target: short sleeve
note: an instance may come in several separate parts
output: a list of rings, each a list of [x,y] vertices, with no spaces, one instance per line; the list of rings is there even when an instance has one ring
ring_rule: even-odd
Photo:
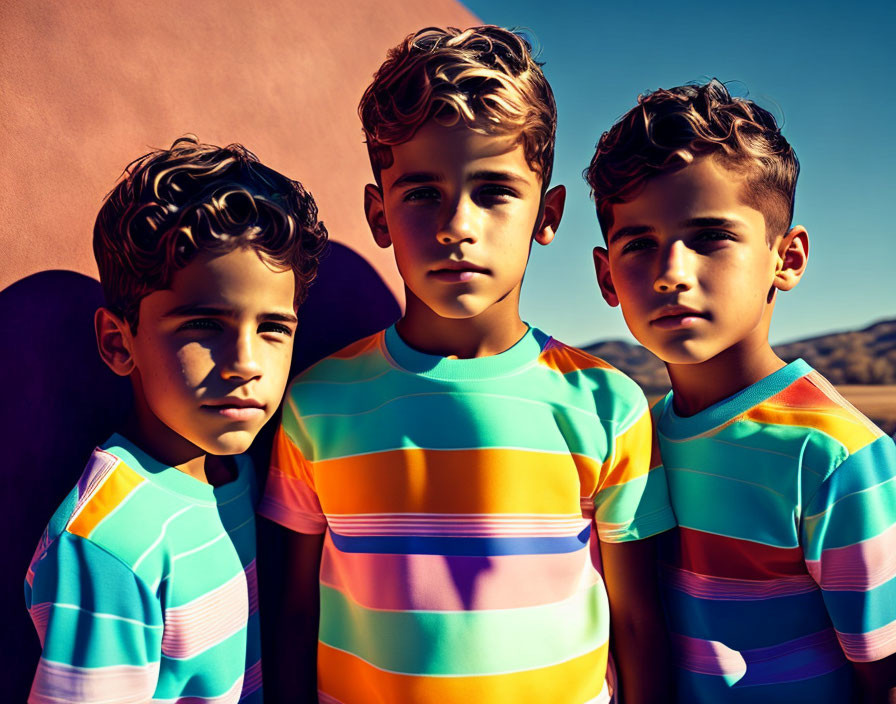
[[[848,456],[823,482],[803,514],[802,531],[803,549],[808,570],[820,587],[829,614],[846,657],[854,662],[868,662],[882,659],[896,652],[896,447],[891,439],[882,435],[868,445]]]
[[[259,514],[296,532],[315,534],[323,533],[326,529],[327,521],[322,511],[314,485],[312,466],[291,438],[285,427],[281,425],[275,436],[270,468],[264,494],[258,508]],[[285,416],[288,409],[284,409]]]
[[[42,644],[42,651],[28,701],[32,704],[57,704],[61,702],[136,702],[150,699],[157,686],[163,629],[163,617],[160,603],[148,587],[124,562],[88,540],[63,532],[32,565],[31,583],[25,588],[29,611]]]
[[[645,538],[675,527],[675,520],[670,503],[667,483],[649,410],[644,404],[633,420],[623,424],[619,432],[613,439],[610,455],[602,467],[600,484],[595,499],[595,519],[600,539],[605,542],[620,542]]]

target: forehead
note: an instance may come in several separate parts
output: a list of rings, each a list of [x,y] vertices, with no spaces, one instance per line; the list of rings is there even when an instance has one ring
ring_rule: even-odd
[[[610,211],[611,219],[608,236],[620,228],[636,225],[649,225],[654,227],[674,224],[695,218],[720,217],[735,215],[749,223],[764,226],[763,214],[745,201],[746,176],[742,172],[729,170],[718,159],[711,156],[704,156],[696,159],[685,167],[658,175],[648,180],[637,194],[626,202],[613,204]]]
[[[292,311],[295,289],[295,275],[291,269],[282,270],[261,256],[252,247],[239,247],[226,253],[201,252],[184,267],[174,272],[169,288],[153,292],[144,298],[141,304],[159,313],[171,307],[187,305],[221,306],[231,310],[251,312]]]
[[[444,178],[459,173],[482,170],[498,170],[511,172],[534,183],[540,182],[538,174],[534,172],[526,160],[521,134],[484,134],[463,124],[447,127],[431,120],[421,127],[409,141],[391,147],[393,160],[392,166],[382,171],[383,186],[387,188],[403,175],[416,172],[430,173]]]

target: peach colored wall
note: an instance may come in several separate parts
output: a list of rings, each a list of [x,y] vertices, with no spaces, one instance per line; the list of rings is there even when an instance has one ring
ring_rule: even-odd
[[[83,1],[7,0],[0,2],[0,286],[0,433],[5,451],[0,476],[0,611],[7,643],[2,701],[25,701],[40,647],[23,605],[22,582],[31,554],[51,513],[74,484],[92,447],[106,437],[129,406],[129,386],[103,367],[96,354],[90,318],[102,299],[91,249],[92,224],[100,204],[129,161],[154,147],[164,147],[188,131],[210,143],[242,142],[269,165],[304,183],[314,194],[334,245],[302,310],[295,362],[297,368],[395,319],[402,290],[390,252],[375,248],[362,215],[362,188],[371,178],[355,106],[388,48],[410,32],[428,25],[470,26],[478,20],[454,0],[401,1],[333,0],[269,0],[259,3],[218,0]],[[272,430],[267,427],[256,445],[261,470]]]
[[[96,277],[90,244],[93,220],[101,200],[129,161],[152,147],[167,147],[177,136],[191,131],[211,143],[243,142],[268,164],[305,184],[314,194],[333,239],[354,249],[372,264],[397,296],[400,292],[391,254],[374,248],[362,217],[362,187],[371,178],[356,111],[361,93],[389,47],[413,30],[428,25],[469,26],[476,18],[454,0],[403,1],[273,0],[258,4],[231,0],[62,2],[22,0],[2,3],[3,61],[0,70],[0,123],[0,290],[28,274],[48,269],[67,269]]]

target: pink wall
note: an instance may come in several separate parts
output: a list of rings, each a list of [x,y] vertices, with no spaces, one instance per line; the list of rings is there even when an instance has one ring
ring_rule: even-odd
[[[38,642],[23,607],[21,579],[46,520],[76,480],[93,445],[101,441],[128,407],[129,388],[100,365],[92,338],[91,313],[102,300],[91,250],[92,225],[99,205],[129,161],[154,147],[164,147],[188,131],[210,143],[242,142],[269,165],[304,183],[314,194],[335,245],[303,310],[296,365],[303,365],[338,346],[389,322],[398,315],[401,287],[390,252],[375,248],[363,219],[362,190],[371,177],[356,111],[360,95],[390,46],[412,31],[428,25],[468,26],[479,21],[455,0],[401,1],[281,0],[253,3],[232,0],[63,2],[9,0],[0,4],[0,31],[3,37],[0,82],[0,385],[3,389],[0,417],[4,443],[2,482],[2,619],[8,643],[4,700],[24,701],[38,654]]]

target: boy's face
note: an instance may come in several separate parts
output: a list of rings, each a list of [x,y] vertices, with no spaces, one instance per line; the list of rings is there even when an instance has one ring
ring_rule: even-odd
[[[382,247],[393,245],[397,264],[408,291],[408,312],[420,302],[439,317],[457,319],[475,317],[497,305],[507,309],[508,315],[518,316],[519,293],[533,238],[542,245],[550,242],[557,222],[543,223],[551,218],[560,219],[552,205],[551,216],[541,219],[541,178],[528,164],[516,135],[482,135],[464,126],[444,127],[430,120],[409,141],[391,148],[395,162],[381,173],[382,190],[368,185],[364,204],[375,240]],[[557,201],[553,188],[544,201]]]
[[[125,341],[132,358],[138,421],[147,451],[161,459],[189,452],[191,446],[210,454],[225,455],[245,452],[259,430],[278,407],[288,378],[296,321],[294,306],[295,278],[292,270],[276,271],[251,248],[239,248],[224,254],[201,254],[173,275],[170,288],[153,292],[140,301],[138,332]]]
[[[764,215],[742,200],[743,176],[722,166],[712,156],[702,157],[682,169],[657,176],[647,182],[642,192],[631,201],[612,206],[612,224],[607,235],[608,248],[595,248],[595,262],[603,295],[610,305],[620,305],[627,324],[636,339],[665,362],[672,364],[701,363],[736,345],[766,345],[773,303],[772,288],[789,288],[779,277],[784,262],[777,252],[786,250],[778,239],[773,247],[768,244]]]

